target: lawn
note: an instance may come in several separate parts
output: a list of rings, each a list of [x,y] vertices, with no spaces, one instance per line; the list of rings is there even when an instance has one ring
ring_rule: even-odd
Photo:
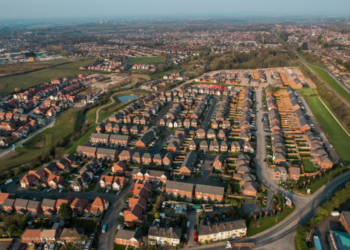
[[[55,67],[48,68],[20,75],[16,75],[0,78],[0,92],[6,93],[10,93],[14,91],[14,88],[18,87],[23,90],[34,86],[42,84],[46,82],[50,82],[53,79],[58,79],[70,76],[76,77],[80,74],[85,72],[86,73],[93,73],[89,71],[84,71],[78,70],[79,66],[84,65],[92,61],[90,59],[79,62],[71,63],[73,64],[62,65]]]
[[[298,89],[297,92],[301,92],[304,96],[310,95],[314,95],[315,93],[317,96],[317,90],[312,88],[301,88],[303,89]]]
[[[350,145],[350,138],[341,127],[321,102],[318,97],[305,97],[306,100],[313,113],[316,117],[322,128],[325,133],[340,157],[341,157],[343,161],[350,161],[350,156],[348,152],[348,145]]]
[[[97,219],[96,221],[93,219],[79,219],[75,220],[70,224],[71,229],[72,228],[84,228],[85,232],[90,233],[94,233],[96,228],[97,223]]]
[[[157,78],[162,77],[165,75],[169,75],[173,73],[175,70],[173,69],[169,70],[166,71],[153,74],[150,75],[150,76],[152,80]]]
[[[302,159],[303,164],[305,172],[307,173],[311,173],[315,171],[316,170],[312,162],[308,159]]]
[[[159,64],[163,62],[164,57],[134,57],[129,60],[129,64]]]
[[[79,145],[83,145],[84,144],[90,140],[90,135],[96,131],[97,124],[92,124],[86,132],[76,141],[71,145],[69,147],[66,151],[67,154],[71,154],[76,153],[76,150]]]
[[[78,109],[72,108],[63,113],[63,114],[56,119],[60,122],[55,124],[53,128],[48,128],[34,136],[32,138],[25,142],[23,147],[17,147],[16,150],[19,153],[16,156],[5,161],[0,163],[0,172],[10,168],[29,162],[33,160],[45,152],[58,142],[63,138],[69,135],[74,129],[75,122],[77,117]],[[45,145],[41,148],[35,148],[36,143],[40,140],[44,135],[47,140]]]
[[[325,69],[319,69],[321,68],[325,68],[321,65],[317,65],[317,66],[313,64],[309,64],[309,65],[319,77],[329,85],[334,90],[339,94],[346,100],[350,103],[350,94],[344,90],[340,84],[335,80],[332,77]],[[304,56],[299,53],[297,54],[301,57],[306,61],[306,59]]]
[[[253,223],[254,219],[252,218],[251,217],[249,224],[248,222],[247,236],[250,237],[261,232],[266,230],[269,228],[280,222],[288,216],[294,211],[295,207],[294,205],[293,208],[286,206],[284,210],[278,215],[278,219],[277,216],[277,215],[272,216],[272,218],[269,214],[265,219],[263,215],[262,219],[258,219],[256,220],[260,222],[260,228],[254,227]],[[276,222],[277,219],[277,223]]]

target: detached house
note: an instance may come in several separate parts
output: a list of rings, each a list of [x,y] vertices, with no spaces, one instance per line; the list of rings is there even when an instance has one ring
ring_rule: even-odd
[[[140,227],[139,227],[134,231],[130,230],[122,229],[119,230],[115,237],[115,243],[121,245],[126,245],[131,246],[137,248],[139,248],[142,240],[143,235],[142,231]]]

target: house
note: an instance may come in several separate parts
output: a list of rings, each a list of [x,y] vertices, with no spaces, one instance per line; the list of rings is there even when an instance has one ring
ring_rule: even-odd
[[[88,186],[87,180],[81,176],[79,176],[71,183],[70,187],[76,192],[80,192],[83,189]]]
[[[350,211],[342,211],[341,216],[340,214],[340,218],[339,220],[343,227],[345,231],[349,234],[350,234]]]
[[[132,197],[129,200],[129,207],[132,207],[137,204],[137,205],[141,206],[142,210],[143,208],[143,213],[146,209],[147,204],[147,200],[144,198],[137,195]]]
[[[210,222],[206,223],[205,224],[205,220],[202,220],[202,223],[199,228],[198,233],[198,242],[205,243],[203,242],[217,241],[221,240],[230,239],[234,236],[236,237],[234,238],[241,238],[247,235],[247,228],[245,220],[239,219],[240,220],[211,223]]]
[[[3,203],[2,205],[2,209],[6,212],[9,213],[13,213],[11,212],[15,211],[15,206],[14,208],[15,200],[15,199],[6,198]]]
[[[88,200],[83,198],[78,198],[78,197],[74,199],[70,205],[71,208],[73,212],[73,214],[78,214],[78,213],[82,214],[85,208],[89,203],[89,201]]]
[[[226,134],[224,130],[220,129],[218,133],[218,137],[221,141],[222,140],[226,139]]]
[[[163,165],[163,159],[161,155],[162,154],[157,153],[159,154],[155,154],[153,158],[153,163],[157,165]]]
[[[96,147],[83,146],[79,145],[77,148],[76,153],[77,151],[78,156],[95,157],[96,157],[96,153],[97,149]]]
[[[224,162],[223,156],[219,155],[217,156],[216,156],[214,160],[213,167],[216,169],[222,170],[223,166],[223,162]]]
[[[62,176],[54,175],[49,175],[46,182],[49,187],[53,189],[62,188],[63,188],[64,180]]]
[[[199,146],[200,150],[206,151],[210,150],[209,149],[207,141],[203,140],[201,141]]]
[[[93,133],[90,135],[90,139],[91,143],[102,143],[107,144],[109,141],[110,134]]]
[[[16,211],[16,213],[21,214],[26,214],[28,209],[27,208],[29,201],[30,200],[20,199],[19,198],[15,200],[14,207]]]
[[[28,213],[29,213],[33,216],[39,215],[38,214],[42,209],[41,204],[42,206],[42,202],[37,201],[33,201],[31,199],[28,203],[27,208]]]
[[[57,242],[56,241],[58,237],[59,232],[61,231],[61,227],[59,223],[55,223],[51,229],[46,229],[42,230],[41,235],[40,237],[42,242],[48,243],[52,244],[51,243]]]
[[[196,131],[196,135],[198,139],[205,139],[206,137],[206,133],[204,129],[201,128]]]
[[[151,197],[152,185],[148,182],[143,182],[145,183],[141,184],[136,183],[134,187],[134,195],[142,197],[146,199],[150,199]]]
[[[210,139],[216,139],[216,134],[214,130],[213,129],[209,129],[207,133],[207,138]]]
[[[112,168],[112,172],[115,173],[120,174],[124,174],[126,170],[126,166],[124,162],[120,161],[117,161],[119,162],[113,164]]]
[[[152,162],[152,157],[150,153],[145,153],[145,155],[144,153],[142,157],[141,161],[142,159],[142,164],[146,165],[150,165]]]
[[[188,149],[191,150],[196,150],[197,148],[197,144],[194,140],[190,140],[192,141],[189,143]]]
[[[329,155],[323,155],[321,156],[315,156],[314,161],[315,165],[317,165],[322,169],[331,169],[333,167],[333,163],[328,156]]]
[[[104,148],[98,148],[96,152],[96,155],[98,159],[105,159],[109,160],[114,161],[117,159],[118,155],[118,151],[116,149]]]
[[[299,180],[300,176],[300,168],[298,167],[290,167],[289,170],[289,177],[290,179]]]
[[[141,157],[142,153],[141,153],[138,151],[137,151],[133,154],[132,159],[132,161],[136,163],[140,163],[139,164],[142,162]]]
[[[288,173],[286,168],[284,167],[279,166],[274,168],[274,178],[277,180],[286,181],[288,178]]]
[[[114,177],[112,186],[113,190],[119,190],[123,189],[126,185],[127,183],[127,179],[124,177],[123,177],[118,176]]]
[[[91,210],[92,214],[97,215],[101,214],[103,212],[108,209],[109,205],[109,201],[105,199],[100,197],[96,197],[92,204],[91,205]]]
[[[251,182],[245,182],[243,190],[243,194],[247,196],[252,196],[256,197],[258,190],[259,185],[257,183]]]
[[[139,248],[143,237],[143,233],[140,227],[138,227],[135,231],[131,230],[121,229],[119,230],[115,237],[115,243],[121,245],[126,245],[131,246],[137,248]]]
[[[58,242],[65,244],[72,242],[76,242],[80,240],[84,234],[84,229],[80,228],[64,228],[59,238]],[[85,244],[85,240],[80,243]]]
[[[180,171],[179,169],[180,175],[190,176],[192,172],[194,166],[197,160],[197,154],[193,151],[189,151],[191,152],[187,153],[180,167]]]
[[[130,151],[126,150],[123,150],[119,155],[119,160],[121,161],[130,162],[131,160],[131,155]]]
[[[140,205],[136,204],[128,209],[129,210],[124,210],[124,218],[125,222],[134,223],[138,224],[142,222],[144,219],[143,213],[143,209]]]
[[[195,190],[195,195],[196,199],[213,200],[213,201],[217,200],[219,202],[223,200],[224,196],[224,187],[220,187],[214,186],[205,185],[197,184]]]
[[[148,131],[143,135],[142,136],[136,143],[136,147],[139,148],[143,149],[146,148],[151,141],[154,137],[155,136],[153,132],[149,130],[150,131]]]
[[[111,134],[109,138],[109,143],[111,143],[117,145],[127,146],[129,143],[131,139],[131,137],[127,135],[123,135]]]
[[[170,166],[173,160],[173,158],[172,154],[168,152],[168,154],[167,152],[163,159],[163,165],[168,166]]]
[[[11,198],[13,195],[12,193],[0,193],[0,208],[2,208],[2,204],[4,203],[5,199]]]
[[[212,141],[210,141],[209,149],[210,151],[219,152],[220,150],[220,146],[217,140],[215,139]]]
[[[153,182],[156,181],[164,183],[166,183],[169,177],[169,176],[168,172],[156,170],[147,170],[144,175],[144,178],[145,180]]]
[[[247,182],[255,182],[256,178],[254,175],[250,174],[244,174],[242,175],[241,176],[241,185],[245,186],[243,185]]]
[[[45,216],[51,216],[56,213],[56,202],[58,201],[51,199],[43,199],[41,206],[41,207],[43,211]]]
[[[104,175],[102,175],[100,181],[100,187],[103,188],[112,188],[112,185],[114,180],[114,176]]]
[[[329,237],[330,241],[331,249],[340,250],[349,248],[350,235],[347,232],[337,231],[330,230],[330,234]]]
[[[168,181],[166,185],[166,187],[165,192],[169,195],[179,196],[183,197],[192,198],[193,196],[193,191],[194,185],[189,183],[178,182],[172,181]]]
[[[220,147],[220,151],[223,152],[227,152],[228,150],[229,145],[227,141],[226,142],[225,140],[221,142]]]
[[[149,245],[159,245],[172,246],[174,247],[180,244],[182,229],[180,228],[171,228],[173,227],[167,228],[163,228],[159,227],[156,223],[156,225],[154,225],[149,228],[148,237],[148,241]]]
[[[42,243],[41,240],[41,236],[42,230],[40,229],[28,229],[28,227],[22,235],[21,238],[21,243],[28,244],[38,244]]]

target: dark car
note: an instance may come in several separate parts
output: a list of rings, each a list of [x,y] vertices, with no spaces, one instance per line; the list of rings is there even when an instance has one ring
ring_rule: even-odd
[[[197,224],[195,224],[194,227],[195,231],[197,228]]]
[[[266,162],[266,158],[265,157],[264,162]]]
[[[21,181],[16,181],[16,184],[19,184],[20,182]]]

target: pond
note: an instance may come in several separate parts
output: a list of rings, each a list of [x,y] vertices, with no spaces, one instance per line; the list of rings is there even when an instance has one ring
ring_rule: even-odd
[[[139,95],[128,95],[124,96],[121,96],[118,98],[122,103],[127,102],[129,101],[140,97]]]

